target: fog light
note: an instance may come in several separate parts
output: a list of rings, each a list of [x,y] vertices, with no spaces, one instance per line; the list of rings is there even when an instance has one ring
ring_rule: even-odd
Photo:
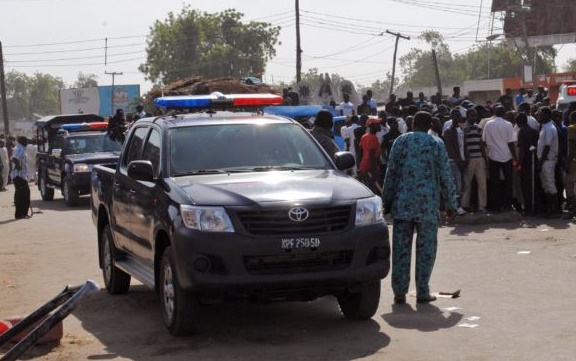
[[[205,272],[209,270],[210,266],[210,261],[205,257],[198,257],[194,262],[194,266],[197,271],[201,272]]]

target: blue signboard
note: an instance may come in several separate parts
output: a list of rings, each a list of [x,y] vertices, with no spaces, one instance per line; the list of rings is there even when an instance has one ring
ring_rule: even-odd
[[[110,86],[99,86],[98,89],[100,104],[99,115],[104,116],[109,116],[114,115],[116,109],[123,109],[126,114],[135,110],[129,108],[130,104],[134,102],[135,99],[140,97],[140,85],[115,85],[114,87]],[[112,87],[113,89],[113,95],[112,92]]]

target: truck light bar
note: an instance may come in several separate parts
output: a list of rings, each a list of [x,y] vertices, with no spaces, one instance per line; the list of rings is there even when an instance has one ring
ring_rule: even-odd
[[[99,130],[103,130],[107,129],[109,123],[105,122],[94,122],[92,123],[80,123],[68,124],[64,124],[59,127],[61,130],[72,131],[80,131]]]
[[[281,96],[270,94],[233,94],[225,95],[219,92],[215,92],[209,95],[199,95],[171,96],[161,97],[154,100],[155,106],[174,109],[179,108],[199,108],[222,107],[253,107],[275,105],[282,104],[283,100]]]

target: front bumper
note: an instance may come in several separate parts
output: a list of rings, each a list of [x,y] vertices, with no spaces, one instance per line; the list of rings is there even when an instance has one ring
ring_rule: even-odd
[[[90,194],[91,178],[91,172],[79,172],[77,173],[73,173],[70,177],[71,184],[74,189],[77,190],[80,195]]]
[[[317,236],[320,240],[320,247],[313,249],[283,250],[281,245],[283,236],[273,237],[249,236],[231,233],[206,234],[181,227],[175,230],[172,244],[176,258],[177,272],[181,286],[185,289],[205,294],[247,296],[268,294],[277,297],[289,298],[293,295],[305,293],[313,298],[328,294],[337,294],[349,289],[361,286],[367,282],[386,278],[390,268],[390,249],[387,225],[382,222],[369,226],[355,228],[345,231]]]

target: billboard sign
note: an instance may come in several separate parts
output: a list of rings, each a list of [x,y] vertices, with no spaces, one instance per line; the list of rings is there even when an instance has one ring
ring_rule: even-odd
[[[523,44],[527,38],[529,46],[548,46],[557,44],[574,43],[576,40],[576,23],[575,19],[576,9],[576,0],[493,0],[492,7],[492,12],[505,12],[504,19],[504,32],[507,38],[522,39]]]
[[[87,88],[61,89],[60,94],[61,114],[77,114],[81,113],[88,114],[97,114],[101,116],[106,117],[113,115],[116,109],[120,108],[127,112],[133,111],[133,109],[129,109],[130,105],[136,99],[140,97],[140,85],[115,85],[114,87],[110,86],[102,86]]]

